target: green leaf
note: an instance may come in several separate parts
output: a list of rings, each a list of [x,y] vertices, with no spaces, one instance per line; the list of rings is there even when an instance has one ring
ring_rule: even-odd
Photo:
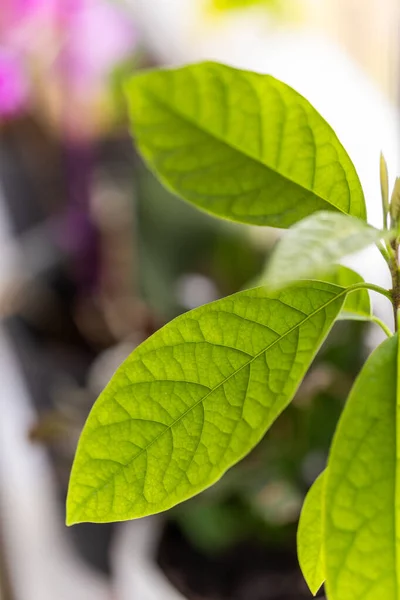
[[[349,293],[346,299],[342,310],[338,318],[342,320],[370,320],[372,316],[372,311],[369,293],[367,289],[361,289],[356,291]],[[357,273],[351,269],[342,265],[334,265],[332,271],[323,277],[323,281],[333,283],[342,287],[347,288],[358,283],[364,283],[364,279]]]
[[[297,538],[298,559],[304,577],[313,595],[316,595],[318,591],[325,581],[325,558],[323,542],[323,499],[325,476],[323,472],[316,480],[310,489],[305,499],[301,513],[298,529]]]
[[[398,339],[396,335],[383,343],[369,358],[356,381],[341,418],[334,439],[329,459],[325,485],[325,523],[324,528],[326,559],[326,584],[329,600],[400,600],[400,566],[399,562],[400,540],[399,514],[400,494],[399,449],[397,428],[399,421],[397,390]]]
[[[340,320],[355,320],[368,321],[373,319],[370,297],[367,289],[359,289],[348,294],[341,312],[337,318]],[[334,284],[344,288],[348,288],[356,284],[365,283],[364,279],[357,273],[351,269],[342,265],[334,264],[330,272],[323,275],[320,280]],[[265,285],[265,275],[261,275],[252,280],[253,285],[247,284],[246,289],[261,285]]]
[[[134,136],[141,152],[155,173],[178,195],[206,211],[227,219],[253,224],[288,227],[311,213],[323,210],[338,211],[366,219],[366,212],[363,192],[353,164],[331,128],[308,101],[288,86],[272,77],[235,69],[224,65],[208,62],[176,69],[151,71],[134,76],[126,86]]]
[[[295,279],[299,279],[319,276],[329,272],[335,262],[378,241],[387,234],[380,231],[355,218],[338,213],[327,212],[323,211],[310,216],[293,226],[282,238],[278,243],[267,266],[266,272],[263,278],[268,287],[276,289],[283,287]]]
[[[138,347],[119,369],[94,406],[82,434],[72,471],[67,504],[67,523],[71,524],[84,521],[106,522],[135,518],[165,510],[205,489],[219,479],[225,471],[248,453],[260,440],[268,428],[291,400],[300,382],[342,307],[346,290],[328,283],[303,281],[279,293],[271,294],[263,287],[241,292],[184,314],[171,322]]]

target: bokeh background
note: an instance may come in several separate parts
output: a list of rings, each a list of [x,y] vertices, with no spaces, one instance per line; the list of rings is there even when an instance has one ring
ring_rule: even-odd
[[[296,526],[304,494],[325,463],[331,437],[352,382],[379,335],[361,323],[338,323],[293,401],[256,450],[209,491],[162,516],[123,524],[64,526],[64,504],[70,468],[79,434],[92,404],[117,366],[138,344],[175,315],[238,290],[255,281],[281,232],[235,225],[211,219],[166,192],[145,167],[130,138],[123,87],[125,77],[141,68],[213,59],[275,75],[302,92],[334,127],[358,169],[366,194],[370,223],[380,225],[379,152],[384,150],[392,179],[400,172],[399,134],[400,4],[395,0],[0,0],[0,600],[299,600],[310,597],[299,572],[295,551]],[[347,262],[371,280],[384,286],[389,281],[380,255],[371,249]],[[374,297],[377,310],[388,321],[391,317],[390,308]]]

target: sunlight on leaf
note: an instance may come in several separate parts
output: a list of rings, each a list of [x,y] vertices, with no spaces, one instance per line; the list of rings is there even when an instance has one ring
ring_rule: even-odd
[[[302,281],[279,293],[271,294],[263,287],[241,292],[189,312],[175,319],[138,347],[119,369],[94,406],[81,436],[72,472],[67,503],[67,523],[71,524],[86,521],[105,522],[136,518],[165,510],[198,493],[218,480],[226,470],[246,455],[258,442],[293,397],[305,373],[343,306],[346,290],[328,283]]]
[[[285,84],[270,76],[235,69],[224,65],[209,62],[175,69],[149,71],[135,76],[128,82],[127,93],[133,133],[139,149],[153,170],[172,191],[201,209],[227,219],[252,224],[286,228],[312,213],[323,210],[338,211],[366,219],[366,212],[363,192],[354,166],[332,129],[306,99]]]
[[[398,600],[400,587],[399,576],[399,507],[400,503],[398,434],[397,430],[399,419],[397,392],[398,360],[398,339],[396,335],[383,343],[369,358],[356,381],[341,418],[334,439],[328,463],[325,486],[325,523],[324,530],[326,554],[326,583],[329,600]]]

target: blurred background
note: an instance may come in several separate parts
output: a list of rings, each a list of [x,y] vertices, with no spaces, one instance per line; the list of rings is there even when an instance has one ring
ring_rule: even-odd
[[[254,452],[210,490],[162,516],[123,524],[64,526],[64,504],[70,468],[79,434],[92,404],[120,362],[147,336],[178,314],[251,285],[261,271],[280,231],[233,225],[210,218],[167,193],[145,167],[130,139],[123,90],[123,80],[137,69],[211,59],[275,75],[305,94],[336,130],[358,169],[366,194],[370,223],[380,225],[379,151],[385,152],[392,178],[399,173],[400,3],[394,0],[1,0],[0,5],[0,456],[0,600],[299,600],[310,597],[298,569],[295,548],[296,525],[305,492],[324,466],[331,437],[348,392],[367,353],[379,338],[363,323],[338,323],[294,400]],[[380,254],[371,250],[347,262],[376,284],[389,284]],[[389,321],[391,308],[374,297],[378,313]]]

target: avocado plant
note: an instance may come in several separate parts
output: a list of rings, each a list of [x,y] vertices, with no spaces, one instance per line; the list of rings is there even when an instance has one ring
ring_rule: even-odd
[[[381,156],[382,230],[367,225],[364,195],[356,170],[333,130],[305,98],[276,78],[209,62],[179,68],[142,72],[132,77],[126,88],[134,138],[141,154],[159,179],[181,198],[218,217],[249,224],[288,229],[273,252],[258,287],[242,291],[179,316],[142,343],[119,368],[95,404],[81,435],[71,475],[67,504],[67,523],[124,521],[164,511],[211,486],[258,443],[292,399],[323,342],[337,319],[369,320],[382,327],[387,338],[368,358],[352,389],[335,434],[326,468],[311,488],[305,500],[298,528],[298,555],[301,568],[312,593],[316,594],[324,582],[329,600],[400,600],[400,393],[398,336],[371,311],[369,289],[384,295],[392,303],[397,331],[400,288],[398,249],[400,210],[400,184],[398,179],[390,196],[386,163]],[[365,281],[355,272],[337,264],[345,256],[375,243],[390,268],[393,283],[390,291]]]

